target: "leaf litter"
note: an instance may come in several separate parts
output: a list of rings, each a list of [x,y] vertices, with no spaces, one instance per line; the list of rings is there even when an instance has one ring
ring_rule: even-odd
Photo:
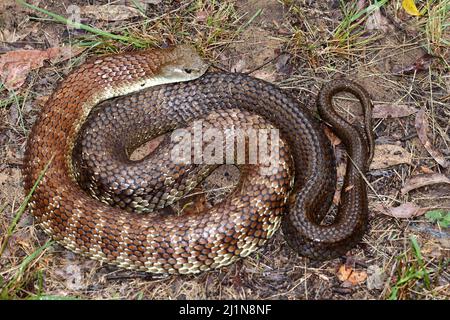
[[[445,159],[443,154],[435,147],[431,144],[429,137],[429,124],[426,115],[425,110],[422,108],[417,112],[415,121],[415,125],[418,136],[421,142],[425,148],[438,164],[445,168],[449,168],[449,162]]]
[[[41,68],[47,60],[53,63],[58,63],[71,58],[81,53],[85,48],[71,47],[53,47],[46,50],[20,50],[10,51],[0,56],[0,78],[4,85],[9,90],[14,90],[20,88],[24,83],[30,71]]]

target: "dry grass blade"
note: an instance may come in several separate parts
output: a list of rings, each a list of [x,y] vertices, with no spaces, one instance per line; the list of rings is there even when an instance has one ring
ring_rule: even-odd
[[[429,135],[428,131],[429,125],[426,114],[424,109],[422,109],[417,113],[416,118],[415,125],[419,138],[424,146],[428,152],[442,167],[446,168],[449,166],[449,162],[445,159],[443,154],[439,150],[434,147],[429,139]]]

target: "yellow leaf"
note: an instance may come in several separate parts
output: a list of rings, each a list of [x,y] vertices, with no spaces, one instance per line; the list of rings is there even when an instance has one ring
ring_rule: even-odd
[[[402,6],[407,13],[414,16],[419,16],[421,15],[418,9],[417,8],[414,0],[403,0],[402,2]]]

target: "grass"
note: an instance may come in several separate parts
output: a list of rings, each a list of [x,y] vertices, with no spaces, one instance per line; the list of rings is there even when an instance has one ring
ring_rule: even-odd
[[[411,236],[410,241],[411,249],[398,257],[397,256],[398,265],[396,273],[397,280],[390,290],[390,293],[388,299],[393,300],[405,299],[409,298],[409,291],[413,289],[416,291],[419,290],[429,291],[431,287],[431,283],[430,274],[432,273],[432,269],[427,268],[427,266],[422,255],[420,247],[415,236]]]
[[[287,6],[294,16],[298,16],[303,26],[292,26],[290,44],[295,48],[301,48],[302,52],[305,53],[314,60],[318,59],[317,52],[322,50],[322,55],[327,54],[345,56],[351,57],[356,55],[360,55],[361,50],[367,50],[369,46],[373,44],[382,37],[379,33],[368,33],[365,27],[368,18],[374,11],[387,8],[389,4],[388,0],[375,1],[371,4],[359,10],[358,10],[356,1],[340,1],[340,8],[342,17],[339,23],[332,32],[326,44],[321,40],[316,40],[318,31],[310,26],[303,17],[305,13],[294,1],[287,0],[283,0],[282,3]],[[450,7],[447,0],[427,0],[426,4],[421,11],[423,15],[417,18],[417,29],[420,30],[423,43],[428,52],[439,55],[448,54],[449,39],[450,15]],[[443,61],[448,66],[447,58],[443,57]],[[403,10],[401,6],[396,10]]]
[[[23,96],[15,94],[13,91],[9,96],[5,98],[0,100],[0,108],[6,108],[14,104],[20,105],[23,102],[24,98]]]
[[[4,279],[0,276],[0,299],[11,299],[19,297],[24,298],[23,294],[25,293],[25,297],[36,297],[40,295],[42,291],[42,273],[40,270],[36,271],[35,276],[33,276],[34,272],[30,272],[33,262],[39,259],[42,254],[55,242],[48,240],[45,244],[39,247],[23,259],[21,263],[13,269],[17,269],[14,275],[8,280]],[[33,194],[45,174],[51,162],[51,160],[44,168],[30,191],[21,204],[9,226],[7,232],[3,236],[1,240],[0,251],[0,258],[2,258],[10,239],[14,232],[20,219],[24,213]],[[28,293],[26,288],[31,281],[36,279],[38,280],[38,295]]]
[[[450,26],[450,3],[445,0],[427,0],[426,9],[427,7],[427,16],[425,19],[421,19],[420,25],[426,37],[427,42],[426,45],[428,51],[437,54],[442,54],[450,45],[450,32],[449,34]]]
[[[233,2],[205,1],[198,0],[189,4],[184,11],[179,11],[172,15],[161,18],[153,19],[153,24],[146,24],[145,22],[134,28],[133,32],[140,37],[144,37],[154,43],[160,43],[167,39],[172,43],[188,42],[193,44],[202,55],[215,60],[215,51],[234,42],[237,37],[249,27],[257,16],[261,14],[261,10],[255,10],[255,13],[249,17],[245,15],[239,15]]]
[[[43,287],[42,272],[41,270],[35,271],[35,277],[33,277],[33,273],[29,270],[33,262],[39,259],[44,252],[54,243],[50,240],[30,254],[22,261],[13,277],[7,282],[5,284],[1,283],[0,299],[7,300],[18,298],[29,298],[38,299],[42,295]],[[30,293],[27,287],[33,280],[38,282],[37,294]]]
[[[129,43],[138,48],[142,48],[147,45],[139,40],[131,37],[119,35],[107,32],[78,22],[75,22],[62,16],[46,10],[34,5],[28,3],[22,0],[15,0],[20,4],[24,6],[42,13],[51,17],[57,22],[62,23],[74,28],[81,29],[105,38],[121,41],[127,43]]]
[[[375,1],[374,3],[360,10],[358,10],[356,2],[349,2],[340,0],[340,5],[343,16],[340,23],[333,32],[330,41],[331,47],[338,53],[344,52],[345,53],[350,51],[353,49],[363,48],[372,43],[379,38],[376,35],[366,36],[367,32],[364,26],[364,24],[369,16],[376,10],[378,10],[387,4],[388,0]]]
[[[355,1],[340,1],[340,8],[342,17],[339,23],[332,31],[328,33],[326,39],[320,34],[318,29],[310,25],[305,17],[304,9],[293,1],[285,0],[281,2],[290,9],[289,10],[296,19],[296,24],[291,27],[291,36],[289,41],[290,47],[296,50],[300,50],[301,54],[306,54],[314,65],[320,59],[334,59],[335,55],[347,57],[359,56],[360,52],[376,41],[380,39],[380,35],[376,33],[368,34],[365,27],[365,23],[370,15],[376,10],[378,10],[388,4],[388,0],[374,1],[376,2],[358,11],[358,9]]]
[[[173,43],[186,42],[194,44],[201,54],[210,58],[214,58],[211,54],[214,50],[232,43],[239,35],[249,27],[262,11],[258,9],[250,16],[237,14],[234,2],[210,1],[195,0],[184,4],[169,15],[164,15],[154,18],[145,17],[141,21],[120,27],[115,33],[106,31],[81,23],[76,23],[58,14],[28,3],[22,0],[17,0],[21,5],[37,11],[50,17],[56,22],[89,32],[93,36],[81,37],[74,40],[73,44],[91,48],[97,53],[119,52],[125,48],[132,48],[139,49],[159,45],[163,43]]]
[[[426,213],[425,216],[429,221],[433,223],[437,223],[441,228],[448,228],[450,225],[450,211],[438,210],[433,210]]]
[[[23,116],[23,110],[27,101],[30,97],[31,90],[20,91],[12,90],[6,91],[2,94],[0,91],[0,109],[2,108],[9,109],[13,107],[15,108],[15,112],[17,112],[17,118],[16,123],[12,124],[12,127],[14,131],[20,132],[21,135],[26,135],[27,130]],[[31,88],[34,82],[35,81],[31,81],[31,84],[29,84],[28,88]]]

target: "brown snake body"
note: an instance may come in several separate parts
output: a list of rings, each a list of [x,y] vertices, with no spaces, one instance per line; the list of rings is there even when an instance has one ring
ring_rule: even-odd
[[[339,81],[321,91],[318,102],[320,115],[334,127],[348,149],[352,164],[348,165],[341,205],[334,223],[329,226],[319,225],[331,203],[335,182],[334,156],[331,147],[315,118],[289,95],[273,85],[241,74],[211,73],[189,82],[166,84],[198,78],[207,68],[191,49],[178,47],[164,50],[144,51],[98,58],[84,64],[65,79],[50,98],[33,128],[26,149],[24,172],[26,190],[30,191],[46,164],[50,163],[45,175],[33,194],[30,204],[33,213],[44,230],[67,248],[95,259],[130,269],[162,273],[193,273],[223,266],[249,254],[265,243],[277,229],[285,209],[290,189],[290,174],[289,161],[282,141],[280,152],[285,160],[271,175],[261,177],[258,166],[244,165],[240,184],[227,199],[211,210],[197,215],[163,216],[148,217],[111,207],[88,196],[77,184],[72,166],[72,153],[78,133],[91,109],[100,101],[150,87],[131,95],[115,99],[110,105],[119,107],[112,112],[130,123],[132,117],[120,112],[120,106],[131,109],[146,123],[157,123],[142,136],[150,138],[216,112],[228,113],[237,108],[257,114],[278,128],[292,155],[295,178],[288,214],[283,222],[283,228],[289,243],[301,254],[318,259],[332,258],[342,254],[359,242],[366,229],[367,219],[367,198],[364,183],[359,171],[365,172],[370,158],[367,142],[372,146],[370,135],[365,139],[360,131],[326,108],[337,91],[345,90],[355,94],[366,109],[370,111],[370,101],[364,89],[350,81]],[[140,189],[134,179],[124,183],[124,192],[135,193]],[[253,117],[248,125],[257,121]],[[181,195],[175,192],[174,199]]]

